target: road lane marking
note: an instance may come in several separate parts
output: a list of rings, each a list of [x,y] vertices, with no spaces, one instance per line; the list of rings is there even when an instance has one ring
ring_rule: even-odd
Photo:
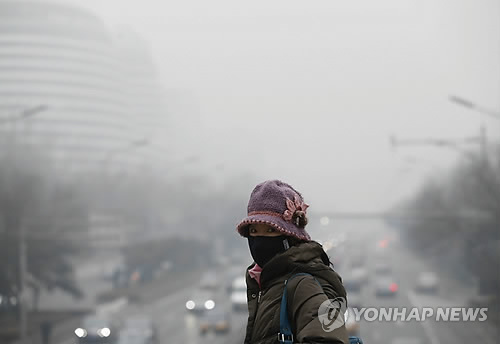
[[[430,340],[432,344],[440,344],[440,342],[435,332],[434,333],[434,329],[428,320],[425,320],[420,322],[427,336]],[[413,307],[419,307],[419,306],[416,301],[417,299],[415,295],[412,291],[408,291],[408,298]]]

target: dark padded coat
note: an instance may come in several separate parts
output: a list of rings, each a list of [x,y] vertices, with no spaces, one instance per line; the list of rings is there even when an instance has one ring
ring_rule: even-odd
[[[284,287],[284,281],[296,273],[305,272],[314,276],[303,275],[297,276],[290,280],[287,286],[288,290],[288,315],[291,323],[294,336],[294,343],[349,343],[347,333],[344,325],[330,332],[324,331],[318,317],[318,308],[325,300],[340,297],[346,298],[346,293],[340,277],[329,265],[328,257],[319,243],[312,241],[294,246],[282,253],[272,258],[263,269],[261,275],[261,289],[255,279],[249,275],[248,270],[252,268],[254,264],[249,267],[246,274],[248,307],[249,315],[246,331],[245,344],[263,344],[278,343],[280,305]]]

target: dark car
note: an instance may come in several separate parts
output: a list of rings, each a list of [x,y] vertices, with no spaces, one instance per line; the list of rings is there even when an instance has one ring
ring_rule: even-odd
[[[10,295],[0,294],[0,312],[11,313],[9,312],[14,312],[18,310],[19,306],[18,298],[14,295]]]
[[[378,278],[375,283],[375,293],[377,297],[393,297],[397,295],[397,292],[399,288],[398,284],[396,283],[392,277],[388,276],[384,276],[379,278]]]
[[[214,331],[216,333],[227,333],[230,328],[229,316],[227,312],[223,310],[213,310],[205,313],[201,318],[199,323],[200,333],[205,334],[210,331]]]
[[[359,278],[351,276],[346,276],[343,280],[343,284],[347,292],[360,292],[363,284],[363,281]]]
[[[96,315],[92,315],[84,318],[81,324],[81,326],[75,329],[74,332],[78,339],[79,343],[98,343],[107,344],[116,342],[117,332],[116,327],[112,324],[111,320],[103,316]]]

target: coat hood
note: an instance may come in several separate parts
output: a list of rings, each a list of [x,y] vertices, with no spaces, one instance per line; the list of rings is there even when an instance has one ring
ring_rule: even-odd
[[[329,284],[338,292],[338,296],[345,297],[346,293],[340,277],[332,268],[327,254],[323,249],[322,245],[314,241],[310,241],[293,246],[286,251],[274,257],[266,264],[261,273],[260,280],[263,289],[269,283],[286,275],[302,272],[308,273],[319,279],[321,284]],[[252,264],[247,270],[251,269],[256,264]],[[247,281],[250,278],[247,271]]]

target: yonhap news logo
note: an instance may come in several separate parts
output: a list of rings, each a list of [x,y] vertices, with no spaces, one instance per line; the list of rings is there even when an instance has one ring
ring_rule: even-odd
[[[437,322],[453,322],[457,321],[466,322],[473,322],[477,321],[482,322],[488,319],[488,308],[445,307],[405,307],[401,308],[397,307],[384,307],[378,308],[374,307],[352,308],[347,312],[347,301],[343,298],[337,298],[324,301],[320,306],[318,310],[318,318],[325,332],[331,332],[345,324],[348,318],[353,321],[358,322],[362,320],[368,322],[372,322],[376,321],[383,322],[408,322],[413,321],[422,322],[428,320],[433,320]]]
[[[320,306],[318,310],[318,319],[320,322],[324,331],[327,332],[331,332],[345,324],[345,315],[347,308],[347,303],[345,298],[339,297],[338,298],[325,300]]]
[[[453,322],[457,321],[464,322],[473,322],[477,321],[482,322],[487,320],[487,316],[488,308],[445,307],[424,307],[420,308],[416,307],[387,307],[378,308],[372,307],[365,308],[353,308],[349,315],[352,316],[354,321],[358,322],[362,320],[369,322],[379,321],[380,322],[408,322],[413,321],[422,322],[429,319],[438,322]]]

